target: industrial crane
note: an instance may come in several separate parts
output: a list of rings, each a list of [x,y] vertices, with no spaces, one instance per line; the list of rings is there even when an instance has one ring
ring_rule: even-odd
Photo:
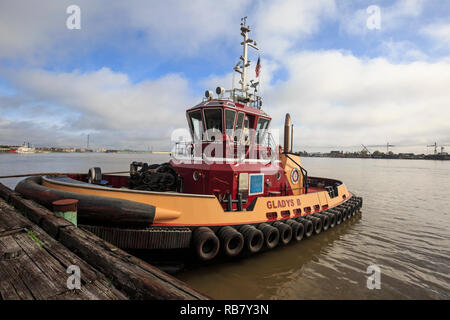
[[[389,148],[391,147],[395,147],[395,145],[393,145],[389,144],[389,142],[385,145],[369,145],[369,147],[386,147],[386,154],[390,153],[389,152]]]
[[[435,143],[431,145],[427,145],[427,147],[434,147],[434,153],[435,155],[439,153],[437,151],[438,145],[436,141]],[[444,152],[444,147],[449,147],[450,145],[440,145],[438,146],[442,149],[441,150],[440,154],[443,154]]]
[[[361,144],[364,150],[370,155],[371,155],[371,153],[365,145]]]

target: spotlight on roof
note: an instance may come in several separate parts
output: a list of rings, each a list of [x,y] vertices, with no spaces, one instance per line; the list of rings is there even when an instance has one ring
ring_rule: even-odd
[[[222,87],[217,87],[216,90],[217,95],[221,96],[225,93],[225,89]]]
[[[209,90],[206,90],[205,93],[205,97],[209,99],[209,100],[213,99],[213,92]]]

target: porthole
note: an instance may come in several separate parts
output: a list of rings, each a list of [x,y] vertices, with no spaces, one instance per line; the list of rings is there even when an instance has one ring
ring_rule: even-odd
[[[199,175],[198,171],[194,171],[193,176],[194,181],[197,181],[199,177]]]
[[[281,176],[281,174],[282,173],[278,172],[276,174],[276,179],[279,180],[280,180]]]

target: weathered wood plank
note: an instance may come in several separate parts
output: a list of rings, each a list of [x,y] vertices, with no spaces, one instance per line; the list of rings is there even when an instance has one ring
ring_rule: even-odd
[[[90,264],[94,266],[104,274],[113,280],[115,285],[133,299],[208,299],[208,297],[199,293],[180,281],[169,276],[171,279],[161,276],[163,272],[143,262],[138,266],[129,261],[130,255],[86,231],[74,228],[65,228],[60,231],[60,236],[59,240],[67,247],[75,252],[82,258]]]
[[[49,296],[54,295],[55,292],[58,292],[57,289],[35,264],[33,262],[27,254],[23,254],[18,258],[7,261],[10,269],[11,270],[10,274],[11,278],[9,279],[12,283],[16,283],[22,281],[23,283],[31,293],[34,299],[44,300]]]
[[[26,228],[33,231],[42,247],[35,242],[27,233],[20,233],[5,237],[10,242],[12,238],[23,253],[20,257],[9,261],[1,261],[5,266],[0,276],[0,293],[2,298],[15,299],[97,299],[210,299],[187,285],[139,259],[134,257],[88,232],[74,227],[70,222],[55,216],[52,212],[30,200],[23,199],[20,195],[13,193],[8,195],[10,201],[27,219],[23,217],[7,205],[0,209],[7,216],[22,223],[27,221]],[[66,284],[68,276],[66,270],[69,265],[78,265],[81,270],[81,290],[68,290]],[[3,226],[5,230],[15,225],[3,221]],[[29,220],[41,226],[33,225]],[[8,290],[9,294],[4,294],[4,290]],[[10,243],[9,247],[15,246]]]
[[[22,250],[21,248],[13,238],[12,236],[6,236],[4,237],[0,237],[0,259],[3,260],[4,260],[8,257],[4,257],[3,254],[3,253],[7,251],[12,252],[17,251],[22,252]]]
[[[80,290],[69,290],[66,285],[69,274],[66,273],[66,269],[55,259],[49,253],[45,247],[48,239],[39,238],[39,240],[44,246],[40,247],[27,233],[21,233],[23,234],[1,238],[1,247],[13,247],[20,248],[24,251],[20,258],[6,261],[0,261],[0,295],[2,299],[41,299],[39,300],[56,299],[109,300],[128,299],[125,295],[117,290],[103,275],[95,271],[85,263],[83,263],[84,267],[80,267],[82,284]],[[72,253],[68,252],[68,256],[76,256]],[[85,277],[90,274],[91,278]]]
[[[27,234],[14,235],[15,240],[29,258],[31,263],[36,267],[40,277],[48,280],[49,287],[52,288],[50,295],[43,298],[46,299],[50,296],[61,293],[67,290],[67,286],[66,283],[68,275],[65,268],[42,247],[37,243]],[[36,236],[41,244],[46,241],[41,237]]]
[[[56,239],[60,228],[72,226],[72,223],[60,217],[55,216],[53,213],[43,206],[38,204],[34,201],[25,199],[18,195],[14,194],[10,198],[11,203],[18,209],[22,212],[23,215],[33,222],[38,225],[49,234]]]
[[[15,262],[11,260],[14,260],[18,258],[10,259],[6,259],[4,255],[5,251],[13,252],[17,252],[19,257],[23,255],[23,251],[13,238],[12,236],[0,237],[0,294],[3,300],[12,299],[19,299],[30,300],[34,298],[31,292],[23,282],[17,274],[14,266]]]
[[[10,203],[17,209],[27,218],[34,223],[39,225],[42,219],[50,213],[43,210],[36,210],[39,206],[39,205],[30,200],[23,199],[20,195],[16,194],[12,194],[9,199]]]
[[[34,297],[31,292],[28,288],[23,282],[23,280],[19,278],[13,268],[11,263],[7,261],[0,261],[0,297],[4,300],[34,300]]]
[[[100,299],[116,300],[120,299],[121,300],[127,300],[129,299],[126,295],[115,288],[112,282],[112,280],[109,280],[105,278],[96,281],[91,284],[91,288],[92,292],[97,292],[97,295],[102,298]]]
[[[205,299],[209,300],[212,298],[189,286],[182,281],[164,272],[152,265],[147,263],[144,261],[134,256],[127,254],[126,262],[130,263],[147,272],[151,272],[162,281],[168,283],[175,288],[179,290],[184,291],[191,296],[196,299],[205,300]],[[121,250],[123,254],[126,252]],[[119,254],[121,252],[115,252]]]
[[[3,200],[0,198],[0,232],[14,230],[31,227],[32,223],[19,214]],[[11,218],[13,215],[15,218]]]
[[[45,232],[39,228],[35,228],[34,232],[44,245],[43,247],[47,252],[50,256],[51,255],[66,271],[69,266],[75,265],[79,267],[81,272],[81,277],[82,283],[90,283],[100,279],[104,278],[103,274],[93,268],[83,260],[73,253],[66,248],[54,239],[50,237],[45,237]]]
[[[10,195],[14,193],[13,191],[1,183],[0,184],[0,198],[2,198],[7,201],[9,200]]]
[[[0,239],[0,260],[3,253],[17,251],[21,253],[18,258],[0,261],[0,298],[5,300],[32,299],[80,299],[84,300],[91,299],[128,299],[125,295],[118,290],[100,273],[51,237],[41,229],[19,214],[0,199],[0,222],[3,230],[15,229],[19,227],[25,227],[14,233],[5,233]],[[68,290],[67,285],[67,280],[69,276],[66,271],[69,265],[75,265],[81,268],[81,290]],[[28,234],[28,230],[33,231],[33,238]]]
[[[80,290],[68,290],[58,295],[53,296],[48,298],[48,300],[127,300],[129,298],[112,286],[108,287],[103,287],[99,281],[95,281],[94,283],[90,283],[82,286]]]

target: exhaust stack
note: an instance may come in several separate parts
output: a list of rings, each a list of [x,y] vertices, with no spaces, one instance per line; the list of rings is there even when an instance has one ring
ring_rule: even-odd
[[[283,151],[286,152],[291,152],[290,147],[290,142],[291,136],[290,138],[291,122],[290,114],[288,113],[287,112],[285,120],[284,133],[284,144]]]

